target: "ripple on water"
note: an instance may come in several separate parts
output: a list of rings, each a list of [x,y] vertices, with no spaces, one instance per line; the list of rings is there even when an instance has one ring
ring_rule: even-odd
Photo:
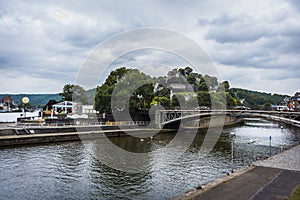
[[[233,131],[237,134],[234,143],[234,168],[240,168],[252,161],[269,155],[269,136],[272,135],[273,153],[280,150],[280,144],[291,145],[300,142],[299,129],[287,129],[281,130],[275,122],[259,122],[251,121],[252,125],[226,129],[212,151],[206,155],[200,155],[199,152],[204,136],[201,134],[197,136],[195,141],[183,155],[175,160],[177,149],[160,149],[172,140],[174,134],[170,133],[157,136],[147,144],[150,150],[162,150],[158,153],[151,156],[144,172],[132,174],[112,169],[102,164],[87,147],[96,144],[91,141],[84,144],[80,142],[71,142],[42,145],[21,146],[13,148],[4,148],[0,150],[0,189],[1,199],[166,199],[225,175],[231,168],[231,140],[227,134]],[[135,142],[124,137],[114,139],[121,145],[132,144]],[[251,139],[255,143],[248,143]]]

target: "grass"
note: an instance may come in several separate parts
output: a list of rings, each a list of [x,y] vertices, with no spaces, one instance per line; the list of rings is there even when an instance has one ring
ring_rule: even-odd
[[[290,198],[288,199],[291,200],[300,200],[300,184],[292,194]]]

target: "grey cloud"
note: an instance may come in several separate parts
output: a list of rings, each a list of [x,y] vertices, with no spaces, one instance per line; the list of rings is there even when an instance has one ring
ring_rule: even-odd
[[[289,0],[287,1],[291,3],[290,4],[294,7],[299,11],[300,11],[300,5],[298,0]]]
[[[238,20],[239,22],[239,17],[235,17],[227,14],[223,14],[214,18],[209,19],[207,18],[199,18],[197,22],[198,25],[208,26],[209,25],[218,25],[227,26],[237,22]]]
[[[232,0],[220,1],[190,1],[186,2],[178,1],[105,1],[92,0],[86,1],[13,1],[0,1],[0,68],[3,72],[0,80],[8,80],[3,77],[11,77],[10,72],[23,76],[31,77],[36,81],[43,80],[50,81],[56,86],[65,82],[72,82],[78,70],[87,56],[97,45],[113,35],[136,28],[151,27],[160,27],[174,30],[190,36],[194,40],[206,48],[213,59],[218,63],[236,67],[230,70],[236,71],[251,68],[254,77],[258,70],[274,70],[269,77],[265,76],[266,81],[273,78],[278,80],[280,72],[276,70],[281,68],[298,73],[299,61],[300,10],[297,1],[280,1],[273,3],[266,1],[247,1],[237,2]],[[163,65],[176,67],[184,64],[172,56],[154,51],[136,51],[120,57],[113,63],[117,68],[119,64],[129,67],[142,66],[148,63],[154,63],[159,60]],[[124,39],[120,48],[127,48],[134,49],[135,44],[134,39],[142,36],[134,36]],[[173,38],[166,38],[162,42],[171,44],[178,49],[186,49],[185,44],[177,41]],[[232,78],[236,86],[244,86],[247,78],[237,79]],[[118,50],[104,52],[108,59],[113,59],[113,55],[118,55]],[[295,74],[284,73],[283,77],[287,80],[286,85]],[[196,56],[198,52],[187,51],[189,55]],[[156,72],[158,68],[152,66],[148,69]],[[30,79],[22,77],[24,81]]]
[[[255,22],[251,23],[244,23],[240,22],[232,23],[234,22],[222,24],[221,22],[217,23],[213,23],[213,24],[209,29],[205,37],[208,39],[210,39],[214,40],[219,43],[235,43],[252,42],[257,40],[263,37],[267,37],[272,34],[272,29],[268,25],[264,25],[256,24]]]

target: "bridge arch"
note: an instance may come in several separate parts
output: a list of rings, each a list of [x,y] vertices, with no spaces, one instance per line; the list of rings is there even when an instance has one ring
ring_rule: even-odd
[[[208,116],[228,116],[251,117],[261,117],[290,124],[295,125],[300,127],[300,112],[291,112],[271,111],[249,110],[158,110],[156,112],[155,123],[160,129],[165,125],[177,122],[181,120],[186,120],[196,118],[194,119],[199,119]]]

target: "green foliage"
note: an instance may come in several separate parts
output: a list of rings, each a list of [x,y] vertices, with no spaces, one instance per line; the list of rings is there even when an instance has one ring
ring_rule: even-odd
[[[231,109],[238,105],[244,105],[248,107],[255,108],[270,109],[272,103],[280,102],[284,97],[284,95],[261,93],[239,89],[230,89],[230,85],[228,81],[225,81],[219,84],[217,78],[206,75],[202,76],[201,74],[193,72],[193,71],[190,67],[173,69],[169,72],[167,77],[156,77],[152,78],[135,69],[127,69],[123,67],[112,72],[101,86],[97,87],[95,98],[95,109],[101,112],[111,112],[115,110],[122,110],[127,109],[124,105],[129,105],[130,112],[138,112],[142,110],[147,110],[154,105],[160,105],[170,109],[179,108],[191,108],[198,105],[209,107],[215,109]],[[194,92],[184,90],[179,87],[176,88],[176,94],[170,97],[171,92],[169,86],[173,84],[182,84],[186,85],[188,82],[195,90],[197,97],[193,96]],[[159,83],[161,88],[158,89],[155,94],[153,93],[154,83]],[[166,83],[168,86],[163,87]],[[113,106],[110,102],[114,102]],[[110,100],[114,97],[113,101]]]
[[[211,106],[211,100],[210,93],[207,91],[201,91],[197,93],[197,97],[199,105],[200,106],[205,106],[210,108]]]
[[[193,96],[195,97],[191,97],[187,102],[186,100],[184,107],[187,109],[194,109],[198,107],[199,105],[198,99],[197,96]]]
[[[125,107],[129,105],[130,112],[136,112],[141,110],[145,110],[150,108],[150,103],[153,97],[153,82],[150,76],[148,76],[136,69],[127,69],[123,67],[113,71],[112,71],[106,80],[101,86],[97,87],[97,91],[95,97],[95,109],[101,113],[109,113],[115,111],[121,111],[129,108]]]
[[[164,76],[160,76],[158,77],[154,77],[152,78],[154,83],[159,83],[160,85],[164,85],[166,82],[167,77],[166,76],[162,77]]]
[[[217,87],[219,83],[218,82],[217,78],[216,77],[212,77],[207,75],[206,74],[203,78],[208,88],[211,89]]]
[[[58,93],[56,94],[0,94],[0,101],[6,96],[11,96],[15,103],[19,105],[19,108],[22,103],[22,98],[26,96],[26,98],[27,96],[30,100],[29,104],[30,102],[31,107],[42,107],[47,104],[47,102],[51,99],[53,99],[59,102],[60,101],[62,101],[62,96]]]
[[[73,84],[66,84],[63,88],[63,90],[61,94],[62,97],[63,95],[63,100],[68,101],[74,101],[81,102],[83,104],[88,104],[88,99],[85,91],[81,86]]]
[[[208,92],[209,90],[209,89],[206,82],[204,78],[201,78],[199,83],[198,86],[198,91],[203,91]]]
[[[107,78],[103,85],[97,87],[96,89],[95,98],[94,96],[95,106],[94,104],[95,109],[101,113],[109,113],[112,111],[111,106],[111,100],[113,89],[114,91],[115,84],[117,84],[121,79],[129,70],[124,67],[121,67],[116,70],[111,72],[109,76]],[[125,102],[121,103],[124,104],[124,103]]]
[[[221,84],[223,85],[226,92],[228,92],[230,87],[229,82],[227,81],[225,81]]]
[[[225,103],[227,103],[226,99],[226,95],[222,92],[217,92],[219,93],[212,93],[211,96],[212,104],[211,108],[214,109],[226,109],[227,104]]]
[[[231,109],[236,106],[237,106],[237,104],[235,98],[231,96],[230,92],[226,92],[226,103],[227,109]]]
[[[171,108],[173,109],[177,108],[175,109],[185,109],[187,107],[188,103],[187,101],[186,103],[185,96],[188,94],[184,93],[176,93],[178,94],[174,94],[172,97],[171,104]]]
[[[173,95],[172,97],[171,104],[171,108],[173,109],[181,107],[180,106],[180,104],[177,93],[176,95]]]
[[[128,69],[124,67],[120,67],[122,68],[119,68],[114,71],[112,71],[106,80],[104,84],[104,85],[111,86],[115,86],[115,84],[117,84],[124,76],[127,72],[131,70],[132,69]]]
[[[94,105],[94,100],[96,92],[96,88],[91,89],[87,90],[86,91],[86,95],[88,99],[88,104],[90,105]]]
[[[214,109],[230,109],[236,106],[235,98],[231,96],[229,92],[223,93],[212,93],[205,91],[199,91],[197,97],[199,105],[200,106],[205,106]]]
[[[155,93],[155,96],[164,96],[169,97],[170,95],[170,89],[169,88],[165,88],[164,86],[164,88],[160,90]]]
[[[156,96],[156,98],[155,96],[151,102],[151,106],[156,105],[160,105],[166,108],[168,108],[170,105],[170,99],[164,96]]]
[[[247,90],[243,89],[235,88],[233,88],[229,90],[229,92],[234,94],[238,101],[243,102],[243,106],[244,105],[253,109],[269,109],[269,105],[272,104],[276,105],[280,103],[282,99],[283,99],[288,95],[283,95],[267,93],[260,92]]]
[[[193,73],[192,73],[188,75],[187,78],[188,83],[191,84],[196,85],[197,83],[197,74]]]
[[[222,82],[219,86],[218,85],[217,92],[225,92],[223,91],[228,92],[229,92],[229,90],[230,86],[228,81],[226,81]],[[233,96],[235,95],[230,94]]]
[[[263,106],[263,110],[272,110],[272,104],[267,102],[267,104],[266,102]]]
[[[95,104],[94,106],[96,110],[101,112],[102,113],[107,112],[107,113],[111,112],[111,96],[113,88],[113,86],[101,85],[103,86],[97,87],[95,97]]]
[[[189,67],[187,67],[184,69],[184,73],[187,77],[188,76],[192,73],[193,69]]]
[[[300,200],[300,185],[298,185],[291,195],[289,199],[290,200]]]

